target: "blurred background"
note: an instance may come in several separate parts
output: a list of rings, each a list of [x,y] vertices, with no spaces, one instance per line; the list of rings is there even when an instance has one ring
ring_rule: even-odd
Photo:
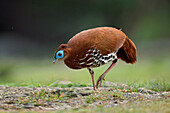
[[[80,0],[7,0],[1,0],[0,3],[0,83],[26,83],[30,84],[39,83],[49,84],[57,80],[69,80],[75,82],[91,83],[91,78],[87,70],[84,69],[77,71],[67,68],[62,61],[54,65],[52,64],[54,52],[61,43],[65,43],[78,32],[91,28],[105,26],[109,26],[122,29],[127,35],[136,45],[138,53],[138,61],[136,64],[132,65],[119,61],[118,65],[108,74],[106,79],[115,82],[131,82],[135,81],[139,82],[143,81],[162,80],[169,82],[170,78],[170,28],[170,0]],[[108,65],[95,69],[95,79],[107,69]]]

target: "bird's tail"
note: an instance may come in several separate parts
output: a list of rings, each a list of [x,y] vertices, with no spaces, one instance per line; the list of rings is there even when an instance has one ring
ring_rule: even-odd
[[[136,62],[137,61],[136,57],[137,53],[136,48],[133,42],[127,37],[126,38],[126,39],[123,45],[119,50],[117,54],[118,58],[119,58],[126,62],[127,63],[131,63],[132,64]]]

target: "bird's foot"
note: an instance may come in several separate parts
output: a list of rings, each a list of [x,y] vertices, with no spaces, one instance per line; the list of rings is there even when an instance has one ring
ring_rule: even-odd
[[[97,81],[96,86],[97,89],[99,85],[99,81],[100,82],[100,86],[101,88],[102,80],[105,80],[105,78],[101,76],[100,76]]]

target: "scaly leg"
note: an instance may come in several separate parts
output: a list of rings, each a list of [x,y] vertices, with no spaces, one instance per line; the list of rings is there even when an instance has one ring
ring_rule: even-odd
[[[88,69],[90,73],[92,78],[93,88],[95,91],[95,86],[94,77],[94,73],[93,69],[89,68]]]
[[[112,67],[116,65],[117,61],[117,59],[115,59],[107,70],[99,77],[97,81],[96,87],[97,89],[100,81],[100,88],[101,86],[102,80],[106,80],[104,78],[105,76]]]

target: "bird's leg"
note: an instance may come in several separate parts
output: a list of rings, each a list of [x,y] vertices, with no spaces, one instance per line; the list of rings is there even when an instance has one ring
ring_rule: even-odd
[[[97,81],[96,87],[97,89],[100,81],[100,88],[101,86],[102,80],[106,80],[104,78],[105,76],[112,67],[116,65],[117,61],[117,59],[115,59],[107,70],[99,77]]]
[[[89,68],[88,69],[90,73],[92,78],[93,88],[95,91],[95,86],[94,77],[94,73],[93,69]]]

